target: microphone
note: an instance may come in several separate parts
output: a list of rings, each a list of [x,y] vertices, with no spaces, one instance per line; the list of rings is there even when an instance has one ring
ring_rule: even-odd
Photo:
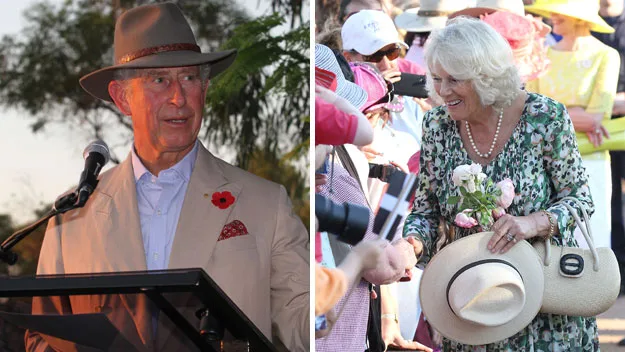
[[[85,164],[83,172],[81,174],[80,181],[77,189],[78,199],[76,206],[80,207],[84,206],[88,199],[95,189],[98,183],[98,176],[105,164],[109,161],[110,157],[109,149],[106,143],[101,140],[96,140],[88,145],[83,152],[83,156],[85,159]]]

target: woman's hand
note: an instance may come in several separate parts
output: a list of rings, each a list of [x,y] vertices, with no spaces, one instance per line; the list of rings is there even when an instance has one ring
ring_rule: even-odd
[[[389,163],[394,166],[398,168],[403,172],[407,174],[410,173],[409,169],[407,164],[405,164],[393,161],[390,160]]]
[[[602,125],[599,125],[595,131],[587,132],[586,133],[587,136],[589,140],[593,145],[596,148],[600,146],[604,141],[604,137],[609,140],[610,136],[609,133],[606,128]]]
[[[401,80],[401,73],[398,68],[389,68],[389,69],[382,71],[381,72],[382,77],[383,75],[384,80],[388,82],[395,83]]]
[[[506,252],[519,241],[528,239],[537,235],[538,234],[538,230],[536,222],[531,216],[513,216],[509,214],[505,214],[495,222],[491,230],[495,232],[488,243],[488,248],[493,253],[504,253]]]
[[[412,245],[414,252],[416,257],[419,258],[423,250],[423,243],[419,240],[416,238],[414,234],[409,234],[409,235],[405,237],[406,241]]]
[[[395,320],[384,317],[381,320],[381,327],[382,337],[384,341],[386,348],[393,346],[394,347],[398,347],[404,350],[431,351],[433,350],[415,341],[411,341],[404,339],[401,335],[399,325]]]
[[[327,183],[327,175],[323,174],[315,174],[315,190],[317,193],[321,191],[322,190],[322,186]]]
[[[379,157],[383,157],[384,153],[373,147],[373,144],[369,144],[360,148],[361,152],[364,154],[368,161],[372,161]]]

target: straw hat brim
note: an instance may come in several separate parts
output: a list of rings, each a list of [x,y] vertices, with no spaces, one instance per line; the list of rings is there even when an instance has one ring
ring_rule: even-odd
[[[429,32],[435,29],[446,27],[447,16],[426,17],[417,15],[419,8],[414,9],[410,9],[395,17],[394,22],[397,27],[408,32]]]
[[[515,334],[527,326],[538,313],[541,307],[544,287],[544,280],[542,264],[536,252],[528,242],[523,240],[517,243],[505,254],[492,253],[487,249],[487,245],[494,232],[483,232],[456,240],[444,248],[432,258],[422,275],[419,293],[424,314],[431,325],[444,336],[454,341],[471,345],[482,345],[502,340]],[[525,304],[521,312],[510,321],[502,325],[491,327],[476,324],[460,319],[451,309],[446,296],[447,286],[453,275],[460,269],[471,263],[486,259],[502,259],[512,264],[521,275],[525,289]]]
[[[529,5],[524,7],[526,11],[543,17],[550,18],[552,13],[556,13],[562,15],[579,19],[587,22],[591,24],[591,31],[602,33],[613,33],[615,30],[600,17],[599,14],[592,11],[584,10],[573,6],[567,7],[560,4],[539,4],[537,5]]]
[[[200,53],[192,51],[173,51],[160,53],[139,58],[126,63],[107,67],[93,72],[84,76],[80,80],[80,84],[84,90],[95,97],[106,101],[113,102],[108,92],[108,86],[113,77],[116,70],[128,68],[162,68],[192,66],[207,64],[211,64],[209,78],[212,78],[225,70],[235,61],[237,50],[228,50],[224,51],[211,53]]]

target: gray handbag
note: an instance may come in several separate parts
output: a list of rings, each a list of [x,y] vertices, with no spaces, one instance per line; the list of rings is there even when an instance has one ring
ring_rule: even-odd
[[[551,241],[538,241],[532,245],[543,260],[544,270],[544,289],[543,302],[540,312],[564,315],[589,317],[597,315],[609,309],[617,299],[620,288],[620,280],[619,267],[614,252],[609,248],[595,248],[588,216],[584,208],[576,198],[566,197],[559,201],[570,211],[588,244],[589,249],[566,247],[551,244]],[[582,213],[585,222],[581,221],[576,210],[564,201],[570,201],[576,204]]]

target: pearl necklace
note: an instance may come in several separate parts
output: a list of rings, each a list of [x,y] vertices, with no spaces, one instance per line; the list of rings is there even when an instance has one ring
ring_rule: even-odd
[[[469,123],[465,120],[465,125],[469,140],[471,144],[473,149],[478,156],[485,159],[490,157],[494,149],[500,130],[502,121],[503,113],[503,109],[501,109],[499,115],[498,121],[494,137],[490,147],[487,153],[483,154],[479,152],[474,141],[470,128]]]

